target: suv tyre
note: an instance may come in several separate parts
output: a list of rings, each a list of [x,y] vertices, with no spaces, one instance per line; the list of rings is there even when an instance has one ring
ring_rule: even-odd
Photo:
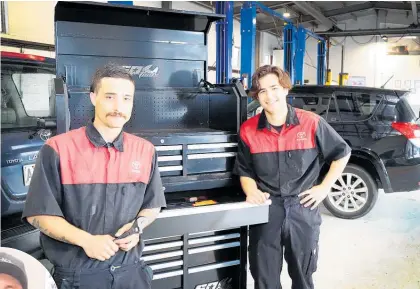
[[[333,186],[332,190],[323,202],[324,205],[330,213],[337,217],[345,219],[354,219],[359,218],[367,214],[374,206],[378,197],[378,188],[376,183],[369,173],[361,167],[353,164],[348,164],[342,174],[342,175]]]

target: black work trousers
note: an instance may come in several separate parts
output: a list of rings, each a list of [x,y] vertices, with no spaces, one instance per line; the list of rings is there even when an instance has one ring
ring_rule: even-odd
[[[312,274],[317,270],[318,252],[318,244],[320,231],[321,219],[319,207],[313,210],[304,207],[299,203],[299,199],[297,198],[274,199],[269,210],[269,222],[265,224],[251,226],[249,232],[249,254],[250,270],[255,282],[255,289],[281,289],[280,278],[280,274],[282,269],[283,255],[288,265],[288,271],[292,281],[292,289],[314,289]]]
[[[67,269],[56,267],[54,272],[53,277],[57,285],[57,289],[151,289],[151,283],[153,274],[151,268],[140,262],[139,263],[127,265],[113,265],[105,269],[80,269],[76,271],[71,269]]]

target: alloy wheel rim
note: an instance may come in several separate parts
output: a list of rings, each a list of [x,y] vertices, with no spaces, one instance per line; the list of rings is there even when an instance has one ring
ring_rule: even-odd
[[[369,196],[368,188],[366,184],[363,179],[356,175],[351,173],[343,173],[333,186],[328,196],[329,201],[334,207],[340,211],[347,213],[351,213],[359,211],[365,206],[368,200]]]

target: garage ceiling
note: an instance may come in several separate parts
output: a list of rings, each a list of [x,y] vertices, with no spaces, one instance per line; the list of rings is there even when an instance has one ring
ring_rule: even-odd
[[[360,1],[336,1],[332,2],[322,1],[318,2],[312,1],[261,1],[259,2],[281,14],[288,12],[290,15],[290,19],[296,24],[301,24],[307,28],[316,28],[319,24],[331,29],[339,22],[352,19],[356,20],[360,17],[371,15],[376,15],[377,11],[383,10],[388,11],[398,11],[401,16],[401,23],[396,23],[393,20],[393,24],[401,24],[406,23],[406,18],[410,17],[414,25],[418,25],[420,13],[420,1],[401,1],[397,2],[373,1],[366,2]],[[276,25],[278,30],[282,28],[285,22],[260,12],[257,16],[257,30],[266,32],[276,34]],[[235,18],[240,20],[240,12],[243,1],[234,1],[234,10]],[[215,1],[192,1],[195,3],[208,8],[214,9],[215,5]]]

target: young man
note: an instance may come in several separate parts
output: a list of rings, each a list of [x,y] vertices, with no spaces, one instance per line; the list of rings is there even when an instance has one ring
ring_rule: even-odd
[[[294,108],[287,104],[287,95],[292,86],[288,74],[277,67],[268,65],[259,68],[252,77],[251,95],[259,101],[264,110],[256,116],[248,120],[241,126],[237,160],[235,170],[240,177],[240,182],[249,202],[259,204],[271,199],[268,223],[251,227],[249,233],[249,256],[251,273],[255,281],[255,289],[281,289],[280,278],[284,250],[284,256],[287,262],[293,289],[305,289],[314,288],[312,274],[316,271],[318,255],[318,244],[321,220],[318,206],[327,195],[332,186],[342,173],[350,157],[350,147],[325,120],[313,113]],[[331,164],[327,174],[319,185],[315,185],[319,177],[320,170],[325,161]]]
[[[49,139],[39,153],[29,190],[23,216],[30,223],[41,230],[41,243],[46,256],[55,267],[54,278],[59,288],[72,288],[87,289],[150,288],[151,272],[140,260],[144,244],[139,242],[142,231],[155,220],[161,208],[166,206],[158,165],[155,148],[150,142],[122,131],[124,125],[131,117],[135,90],[134,79],[121,67],[110,64],[96,71],[91,87],[90,99],[95,109],[94,120],[86,126]],[[126,231],[129,236],[122,236]]]

